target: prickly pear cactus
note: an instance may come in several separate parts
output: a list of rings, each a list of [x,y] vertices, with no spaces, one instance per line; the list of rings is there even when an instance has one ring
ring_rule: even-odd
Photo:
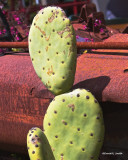
[[[46,134],[53,151],[56,160],[98,160],[98,158],[103,143],[104,135],[104,125],[102,111],[99,105],[99,104],[92,94],[88,91],[84,89],[76,89],[74,91],[57,96],[55,98],[48,107],[47,112],[44,118],[44,124],[45,134]]]
[[[53,93],[56,95],[61,94],[68,91],[72,86],[74,81],[74,77],[76,68],[76,55],[77,51],[76,46],[76,38],[75,33],[70,21],[66,16],[64,11],[61,8],[57,7],[53,7],[49,6],[39,11],[39,13],[34,17],[33,22],[30,29],[29,36],[29,51],[34,68],[37,74],[46,87]]]
[[[35,127],[30,130],[29,131],[27,137],[27,146],[30,159],[31,160],[55,160],[54,156],[48,141],[45,135],[42,131],[42,130],[36,127]]]

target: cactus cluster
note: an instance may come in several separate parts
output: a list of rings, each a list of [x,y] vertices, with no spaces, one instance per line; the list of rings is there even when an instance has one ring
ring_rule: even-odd
[[[69,20],[62,9],[58,7],[47,7],[38,12],[38,13],[34,19],[30,30],[29,37],[29,49],[32,62],[34,67],[37,74],[50,91],[56,95],[57,95],[52,101],[49,106],[45,115],[43,123],[44,129],[44,133],[38,128],[32,128],[29,132],[27,136],[27,143],[29,155],[31,160],[87,160],[98,160],[99,154],[103,143],[104,137],[104,124],[102,111],[100,106],[98,102],[91,92],[84,89],[77,89],[70,92],[69,91],[72,86],[73,85],[76,67],[76,39],[74,31],[72,26]]]

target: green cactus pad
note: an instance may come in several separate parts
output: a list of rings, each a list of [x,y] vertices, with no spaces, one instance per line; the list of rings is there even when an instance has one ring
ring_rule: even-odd
[[[57,7],[53,7],[49,6],[39,11],[37,15],[34,18],[30,29],[29,36],[29,52],[31,57],[32,63],[37,74],[46,87],[54,94],[56,95],[64,93],[68,91],[72,86],[74,82],[74,78],[76,67],[76,58],[77,54],[76,39],[75,33],[70,21],[66,16],[64,11],[61,8]]]
[[[27,137],[27,146],[30,159],[31,160],[55,160],[54,156],[48,141],[45,135],[42,131],[42,130],[36,127],[35,127],[30,130],[29,131]]]
[[[98,160],[98,158],[103,143],[104,137],[104,124],[102,111],[99,104],[93,95],[88,91],[84,89],[77,89],[71,92],[56,96],[55,98],[50,104],[47,110],[47,112],[44,118],[44,122],[43,122],[45,133],[46,134],[54,154],[56,160]]]

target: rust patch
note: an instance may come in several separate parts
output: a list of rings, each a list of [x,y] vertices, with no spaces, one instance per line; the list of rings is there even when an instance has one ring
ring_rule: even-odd
[[[38,13],[35,18],[35,20],[36,22],[39,18]]]
[[[46,73],[50,76],[53,75],[54,71],[53,73],[53,66],[51,64],[51,68],[48,68],[48,72]]]
[[[51,23],[55,18],[55,16],[56,12],[53,12],[53,15],[49,18],[48,19],[49,22]]]
[[[67,125],[67,122],[64,120],[62,120],[62,123],[65,125]]]
[[[71,30],[69,26],[65,26],[67,27],[63,29],[65,30],[60,31],[56,32],[60,35],[61,35],[65,32],[70,32]]]
[[[41,141],[39,137],[35,137],[35,136],[31,138],[31,140],[32,144],[36,144]]]
[[[71,30],[69,26],[66,26],[65,31],[70,32]]]
[[[71,32],[70,34],[68,34],[65,38],[65,39],[69,37],[71,38],[72,36]]]
[[[60,13],[57,11],[53,12],[53,15],[49,18],[48,19],[48,20],[50,23],[54,20],[56,15]]]
[[[75,105],[74,104],[70,104],[67,106],[72,109],[73,112],[75,109]]]
[[[45,37],[46,41],[49,41],[51,35],[50,34],[47,38],[45,31],[42,30],[39,26],[35,26]]]
[[[68,56],[70,56],[72,51],[72,46],[70,46]]]
[[[50,22],[50,23],[55,19],[55,15],[52,15],[49,19],[48,17],[48,22]]]
[[[45,37],[46,35],[45,31],[41,30],[42,29],[38,26],[35,26]]]
[[[64,160],[64,158],[61,154],[61,160]]]
[[[46,41],[49,41],[51,35],[47,36],[49,37],[45,37]]]
[[[65,32],[63,31],[58,31],[57,33],[60,35],[61,35]]]
[[[48,46],[45,48],[47,53],[48,50]]]

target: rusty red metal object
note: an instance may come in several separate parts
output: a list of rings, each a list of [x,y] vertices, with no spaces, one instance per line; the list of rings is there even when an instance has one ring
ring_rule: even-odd
[[[30,58],[29,53],[19,53],[21,54],[11,53],[13,54],[2,56],[0,58],[0,120],[0,143],[1,141],[0,149],[16,152],[27,153],[26,140],[26,136],[29,129],[36,126],[43,129],[43,118],[47,108],[50,102],[54,97],[52,93],[48,91],[37,76],[32,65]],[[78,57],[77,62],[75,81],[74,85],[72,89],[78,88],[82,88],[89,89],[101,103],[106,101],[122,103],[128,103],[128,57],[121,53],[113,55],[112,56],[113,52],[109,55],[105,55],[105,53],[97,53],[95,52],[84,54]]]
[[[77,48],[80,49],[128,49],[128,43],[126,42],[77,42]],[[0,42],[0,47],[3,48],[28,48],[28,42]]]
[[[28,42],[0,42],[0,48],[27,48],[28,46]]]
[[[36,126],[43,129],[43,121],[44,115],[48,106],[50,102],[55,96],[45,87],[37,76],[32,65],[30,58],[29,53],[12,53],[9,55],[0,56],[0,144],[1,142],[0,149],[8,151],[18,152],[27,154],[26,137],[29,129]],[[127,57],[128,50],[125,50],[125,53],[120,50],[109,50],[109,53],[104,50],[94,50],[90,53],[87,53],[82,55],[77,58],[77,65],[74,85],[73,85],[72,89],[78,88],[82,88],[89,89],[94,95],[100,103],[112,102],[116,102],[116,104],[122,104],[121,107],[125,105],[125,111],[128,104],[128,55]],[[106,122],[109,135],[111,130],[113,132],[113,136],[115,135],[115,131],[118,126],[117,123],[113,123],[114,129],[112,130],[108,124],[108,120]],[[105,113],[111,113],[110,107],[105,106]],[[120,124],[121,128],[126,128],[126,122],[125,125]],[[126,36],[125,39],[121,38],[121,42],[127,41]],[[111,37],[109,41],[114,42],[114,37]],[[117,110],[117,105],[113,106],[113,110]],[[112,114],[110,117],[114,119]],[[118,123],[119,125],[120,119]]]
[[[50,102],[54,97],[45,87],[37,76],[32,66],[32,65],[29,54],[23,53],[19,53],[21,54],[14,54],[2,56],[0,56],[0,144],[1,142],[0,149],[2,149],[8,151],[16,152],[27,153],[26,142],[26,137],[28,130],[32,127],[36,126],[41,128],[42,130],[43,126],[43,117],[48,106]]]
[[[128,43],[126,42],[77,42],[77,47],[80,49],[85,49],[83,48],[90,49],[128,49]]]
[[[113,54],[112,50],[109,54],[104,52],[100,53],[96,53],[94,52],[81,55],[77,60],[77,66],[76,73],[75,84],[73,88],[83,88],[88,89],[96,96],[99,101],[106,101],[122,103],[128,103],[128,56],[126,56],[126,54],[115,52]]]
[[[114,35],[107,39],[103,42],[97,43],[98,44],[108,44],[110,45],[112,49],[106,49],[92,50],[91,53],[87,53],[80,56],[77,60],[77,65],[75,83],[74,88],[80,87],[88,89],[96,96],[98,100],[103,102],[105,101],[121,103],[128,103],[128,50],[124,50],[118,49],[124,46],[120,46],[127,43],[128,43],[128,35],[126,34],[114,34]],[[119,48],[116,45],[119,43]],[[113,45],[115,44],[115,48]]]

